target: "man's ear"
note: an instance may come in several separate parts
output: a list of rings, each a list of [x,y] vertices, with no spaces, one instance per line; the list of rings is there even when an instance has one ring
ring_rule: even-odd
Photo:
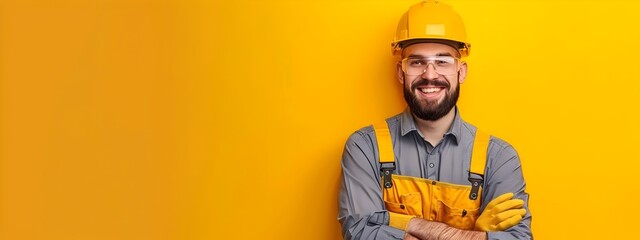
[[[398,61],[396,67],[397,65],[397,79],[400,83],[404,85],[404,80],[405,80],[404,76],[404,72],[402,70],[402,65],[401,61]]]
[[[466,62],[461,62],[461,65],[458,76],[458,81],[461,85],[465,80],[467,75],[468,66]]]

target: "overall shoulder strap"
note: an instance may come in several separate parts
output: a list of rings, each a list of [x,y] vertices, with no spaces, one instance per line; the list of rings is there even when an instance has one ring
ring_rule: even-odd
[[[471,162],[470,163],[469,180],[472,184],[471,192],[469,198],[472,200],[476,200],[478,196],[479,187],[483,184],[484,180],[484,172],[487,160],[487,155],[488,147],[490,139],[490,135],[484,132],[479,129],[477,129],[472,150]]]
[[[379,153],[380,170],[383,176],[383,186],[386,188],[391,188],[393,185],[391,179],[391,174],[395,169],[395,159],[390,131],[387,124],[385,120],[373,124],[377,141]]]
[[[474,143],[472,150],[472,154],[470,168],[471,173],[479,175],[484,175],[485,165],[486,167],[487,155],[488,147],[490,139],[490,135],[478,129],[475,136]]]

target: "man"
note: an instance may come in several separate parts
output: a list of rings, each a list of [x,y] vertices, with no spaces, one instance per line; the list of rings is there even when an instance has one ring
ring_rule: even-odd
[[[342,181],[339,197],[339,219],[345,239],[532,239],[530,227],[531,216],[528,210],[528,200],[519,157],[512,146],[497,137],[491,137],[461,119],[456,105],[460,88],[467,75],[467,64],[459,58],[468,56],[470,44],[466,42],[466,35],[462,18],[449,6],[436,1],[424,1],[411,7],[401,18],[392,47],[394,54],[399,57],[397,65],[397,79],[404,87],[404,97],[409,107],[405,111],[378,124],[360,129],[351,135],[346,144],[342,159]]]

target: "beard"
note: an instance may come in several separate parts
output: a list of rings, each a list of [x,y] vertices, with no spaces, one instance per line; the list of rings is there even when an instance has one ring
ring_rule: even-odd
[[[454,90],[450,92],[450,84],[446,81],[421,79],[411,84],[410,88],[406,86],[404,88],[404,97],[412,113],[417,117],[423,120],[432,121],[438,120],[450,112],[453,107],[457,104],[460,88],[460,84],[457,84]],[[414,93],[417,87],[429,85],[445,87],[445,96],[439,104],[438,100],[432,101],[422,100],[418,99]]]

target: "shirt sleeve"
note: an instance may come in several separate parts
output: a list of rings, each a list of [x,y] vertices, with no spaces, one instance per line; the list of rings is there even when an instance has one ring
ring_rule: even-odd
[[[513,147],[507,143],[494,137],[491,141],[495,144],[489,148],[489,163],[487,166],[485,177],[485,183],[483,191],[482,209],[493,199],[505,193],[510,192],[514,192],[514,198],[522,199],[524,202],[524,207],[527,212],[520,223],[504,231],[488,232],[488,240],[498,239],[502,240],[515,239],[533,239],[530,226],[532,217],[528,206],[529,194],[525,192],[526,188],[526,184],[523,176],[520,159],[517,153]]]
[[[388,226],[389,220],[389,213],[385,210],[382,198],[382,192],[380,183],[379,170],[377,166],[376,159],[377,154],[372,140],[362,132],[358,131],[350,136],[346,143],[342,158],[341,166],[342,170],[341,183],[339,194],[339,206],[338,219],[342,226],[342,234],[345,240],[356,239],[403,239],[404,231]]]

